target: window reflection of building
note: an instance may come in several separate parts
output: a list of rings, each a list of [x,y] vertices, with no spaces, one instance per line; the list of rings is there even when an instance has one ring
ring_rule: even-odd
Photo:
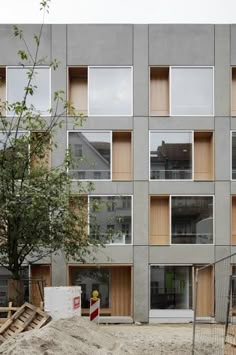
[[[108,236],[111,243],[122,244],[130,244],[131,242],[132,229],[131,214],[131,196],[110,196],[106,197],[96,196],[97,197],[90,196],[89,200],[90,202],[90,233],[97,235],[99,230],[100,239],[101,238]],[[98,206],[94,209],[94,203]]]

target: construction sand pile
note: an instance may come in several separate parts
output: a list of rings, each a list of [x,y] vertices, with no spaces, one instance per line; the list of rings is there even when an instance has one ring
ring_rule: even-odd
[[[119,324],[121,325],[97,325],[90,322],[86,319],[82,317],[75,317],[67,319],[62,319],[57,321],[53,321],[41,329],[22,333],[0,345],[0,355],[192,355],[192,324],[165,325],[163,324],[155,325],[141,325],[143,326]],[[200,355],[216,355],[224,353],[220,345],[223,339],[223,335],[219,335],[217,344],[215,334],[211,334],[211,325],[204,325],[196,339],[199,344],[197,348]]]
[[[96,325],[81,317],[75,317],[67,319],[63,319],[51,322],[43,328],[22,333],[11,339],[3,343],[0,347],[0,355],[11,355],[114,355],[125,355],[134,354],[132,349],[128,350],[123,342],[121,342],[119,338],[114,335],[110,334]]]

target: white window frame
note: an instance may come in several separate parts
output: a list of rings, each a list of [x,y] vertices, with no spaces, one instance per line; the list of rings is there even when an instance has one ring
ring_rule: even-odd
[[[149,180],[150,182],[155,181],[172,181],[174,182],[179,181],[183,182],[188,181],[194,181],[194,139],[194,131],[192,130],[149,130]],[[151,179],[151,155],[150,157],[151,149],[151,134],[153,133],[191,133],[192,137],[192,178],[190,179]]]
[[[51,91],[52,87],[51,80],[51,67],[49,66],[44,65],[40,66],[35,66],[34,70],[36,71],[39,69],[47,69],[48,71],[49,79],[48,77],[49,87],[49,91],[48,106],[48,110],[52,109],[51,108],[51,97],[52,93]],[[6,66],[6,101],[8,101],[7,95],[8,89],[7,91],[8,85],[8,69],[20,69],[18,70],[25,69],[30,69],[34,67],[29,65],[25,66],[17,66],[13,65],[15,66]],[[47,114],[43,114],[39,112],[40,116],[43,117],[50,117],[52,113],[48,112]],[[13,115],[8,113],[8,110],[6,110],[6,117],[13,117]],[[24,91],[22,94],[22,99],[24,96]],[[37,112],[37,107],[35,107],[35,108]]]
[[[170,230],[169,237],[169,245],[172,246],[178,246],[182,247],[186,245],[197,246],[211,246],[215,245],[215,196],[213,195],[191,195],[175,194],[171,194],[173,195],[169,195],[169,232]],[[212,197],[213,209],[213,217],[212,215],[213,221],[213,242],[209,244],[210,243],[198,244],[199,243],[189,244],[185,243],[181,244],[182,243],[178,244],[172,243],[172,197]]]
[[[105,65],[107,66],[88,66],[88,82],[87,86],[88,90],[88,117],[132,117],[133,115],[133,66],[128,65],[120,66],[109,66]],[[109,68],[107,69],[114,68],[112,69],[119,68],[127,68],[131,69],[131,73],[130,77],[131,83],[130,81],[131,87],[131,104],[130,102],[131,113],[128,115],[116,115],[112,114],[100,115],[94,115],[90,114],[89,100],[89,96],[90,90],[89,91],[90,83],[90,71],[91,67],[92,69],[101,68]]]
[[[133,195],[128,194],[116,195],[112,194],[114,195],[107,194],[109,195],[105,195],[99,194],[101,195],[95,194],[90,194],[92,195],[88,195],[88,236],[90,233],[90,217],[89,219],[90,213],[90,197],[102,197],[106,198],[111,197],[131,197],[131,242],[130,244],[120,243],[107,243],[105,244],[106,248],[108,246],[132,246],[133,244]]]
[[[149,116],[152,117],[214,117],[215,113],[215,109],[214,80],[215,82],[214,76],[215,78],[214,70],[214,66],[199,66],[201,65],[195,66],[185,65],[181,66],[177,66],[163,65],[160,66],[156,65],[152,65],[154,66],[149,66]],[[171,80],[171,76],[172,68],[180,68],[182,69],[187,68],[191,69],[192,68],[207,68],[212,69],[213,78],[212,83],[212,90],[213,96],[212,100],[213,108],[213,113],[209,115],[210,114],[205,114],[201,115],[197,114],[198,115],[186,115],[182,114],[178,115],[172,115],[171,100],[171,87],[172,83]],[[168,68],[169,70],[169,115],[165,116],[152,116],[151,113],[151,68],[155,68],[153,67]]]
[[[112,131],[110,130],[67,130],[67,152],[69,149],[69,133],[91,133],[110,133],[110,173],[110,179],[71,179],[72,183],[74,181],[80,181],[84,182],[91,181],[97,182],[104,181],[112,181],[112,152],[113,146],[112,148],[113,142],[113,138]],[[68,175],[70,171],[68,167],[67,168],[67,173]]]

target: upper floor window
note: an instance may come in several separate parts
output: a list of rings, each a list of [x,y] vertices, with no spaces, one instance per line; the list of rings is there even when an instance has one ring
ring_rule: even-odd
[[[210,116],[214,115],[213,76],[213,67],[152,67],[150,70],[150,115],[155,116]]]
[[[149,153],[150,165],[150,180],[214,180],[214,145],[213,132],[209,131],[161,131],[150,131],[150,149]]]
[[[89,116],[131,116],[132,114],[133,101],[132,82],[132,67],[71,67],[69,70],[69,99],[77,110],[82,113]]]
[[[176,179],[178,180],[183,179],[192,179],[192,132],[183,133],[185,132],[178,133],[180,132],[150,132],[150,178],[153,179],[171,179],[169,180]]]
[[[105,241],[110,240],[111,244],[132,244],[132,196],[89,196],[89,210],[90,208],[89,218],[90,234],[91,236]]]
[[[68,131],[68,143],[72,158],[72,164],[69,170],[70,175],[72,179],[99,180],[127,181],[132,179],[132,132],[102,131]]]
[[[50,69],[47,67],[36,67],[30,84],[33,90],[33,94],[28,93],[27,97],[26,102],[27,107],[31,107],[34,113],[44,115],[49,115],[50,103]],[[29,79],[28,74],[32,68],[10,67],[6,67],[6,99],[10,105],[17,102],[22,102],[24,98],[26,90],[25,90],[29,83]],[[6,115],[10,116],[15,113],[9,110]]]
[[[213,196],[170,196],[158,195],[150,197],[150,244],[157,245],[184,244],[213,244],[214,219]]]
[[[69,144],[72,157],[72,165],[69,171],[72,178],[74,179],[97,180],[101,179],[104,180],[110,180],[111,170],[111,132],[69,132]]]

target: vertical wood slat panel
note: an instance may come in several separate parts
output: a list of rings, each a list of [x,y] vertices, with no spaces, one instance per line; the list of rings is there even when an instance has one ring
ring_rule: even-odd
[[[214,161],[213,156],[213,147],[214,141],[212,132],[195,132],[194,137],[194,179],[197,180],[213,180]]]
[[[150,114],[153,116],[168,116],[169,114],[169,68],[165,67],[154,67],[150,69]]]
[[[206,317],[213,316],[214,314],[214,272],[213,267],[209,267],[207,268],[199,271],[198,276],[198,288],[197,309],[197,316],[202,317]]]
[[[167,245],[170,243],[169,228],[169,197],[167,196],[152,196],[150,200],[150,244],[157,245]]]
[[[86,115],[88,114],[88,91],[87,68],[81,67],[79,68],[70,68],[69,71],[69,100],[78,111],[83,114]]]
[[[131,132],[113,132],[112,153],[112,179],[115,180],[131,180],[132,176],[132,138]]]
[[[232,196],[232,200],[231,217],[231,241],[232,245],[236,245],[236,196]]]
[[[44,139],[42,140],[46,143],[45,144],[44,156],[40,157],[37,156],[37,157],[33,154],[32,153],[31,162],[31,167],[36,168],[42,167],[46,168],[50,168],[51,166],[51,156],[50,141],[49,137],[47,138],[45,132],[33,132],[30,134],[34,136],[34,141],[33,145],[36,144],[37,146],[37,141],[40,139]],[[43,138],[39,137],[42,135],[45,135],[45,139],[43,136]],[[34,149],[34,147],[31,148]]]
[[[31,277],[34,278],[42,279],[45,281],[46,285],[47,286],[51,286],[51,270],[49,265],[32,265],[31,270]],[[33,282],[31,283],[30,294],[30,302],[34,305],[38,307],[40,306],[41,299],[39,290],[38,283],[37,282]]]
[[[131,267],[125,267],[119,266],[121,267],[112,267],[111,294],[111,298],[112,316],[131,316]]]

